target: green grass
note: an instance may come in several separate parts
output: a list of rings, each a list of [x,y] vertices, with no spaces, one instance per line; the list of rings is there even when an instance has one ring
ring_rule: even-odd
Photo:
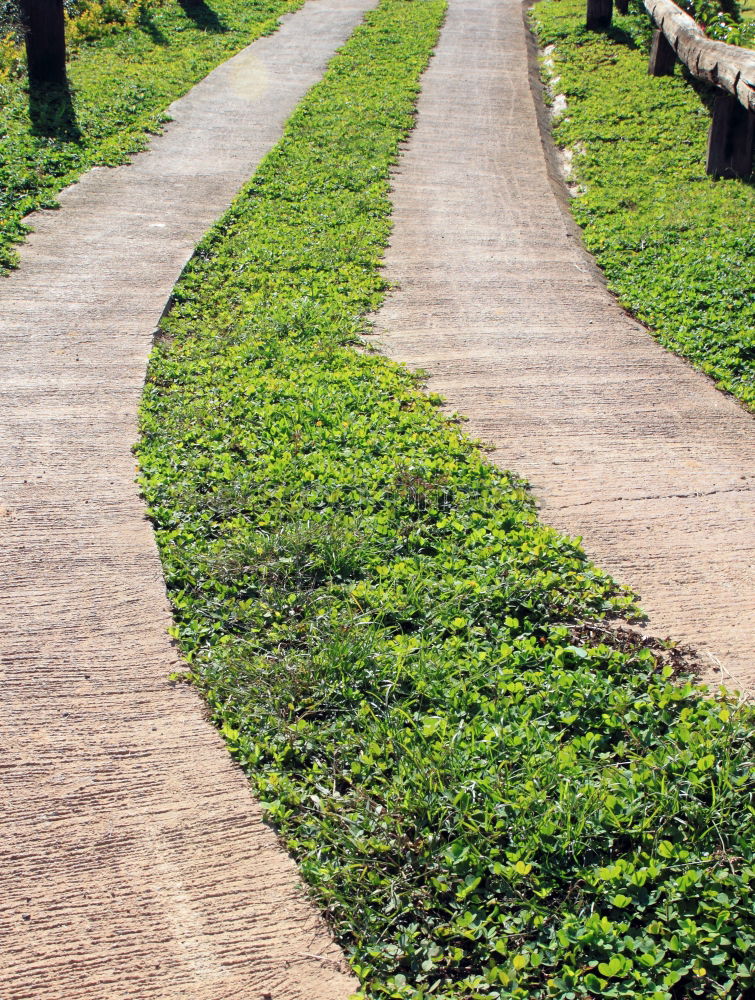
[[[175,634],[234,754],[243,765],[372,998],[624,998],[751,997],[755,985],[752,822],[755,784],[752,712],[681,681],[650,650],[617,638],[611,627],[584,623],[632,605],[571,541],[540,525],[521,483],[490,465],[406,369],[360,347],[365,315],[383,300],[380,258],[390,230],[388,170],[411,126],[418,77],[430,54],[444,10],[440,0],[383,0],[298,108],[279,143],[225,217],[201,244],[182,280],[151,361],[142,409],[141,470],[175,615]]]
[[[33,209],[55,207],[57,193],[94,165],[116,166],[144,147],[148,134],[160,129],[166,107],[225,59],[261,35],[273,31],[281,14],[297,8],[302,0],[209,0],[209,5],[197,4],[191,17],[173,0],[158,6],[144,6],[138,26],[78,46],[69,63],[70,93],[53,87],[30,92],[25,74],[0,80],[0,275],[18,261],[12,246],[27,232],[21,218]]]
[[[557,144],[583,151],[574,156],[575,178],[583,190],[572,202],[572,210],[584,233],[585,245],[595,256],[623,305],[645,324],[663,345],[683,356],[750,407],[755,406],[755,194],[753,184],[735,180],[715,180],[705,175],[705,153],[710,113],[705,93],[700,95],[677,67],[672,78],[652,78],[646,74],[650,18],[632,8],[628,17],[615,16],[614,30],[605,35],[585,31],[582,0],[541,0],[532,13],[541,46],[555,45],[553,74],[560,78],[556,89],[567,97],[567,112],[553,127]]]

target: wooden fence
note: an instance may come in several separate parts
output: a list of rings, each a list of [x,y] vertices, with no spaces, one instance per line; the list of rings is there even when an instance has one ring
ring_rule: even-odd
[[[712,176],[747,178],[753,174],[753,152],[755,145],[755,51],[710,39],[693,19],[670,0],[642,0],[655,25],[648,72],[655,76],[672,74],[676,60],[681,61],[693,76],[716,87],[712,120],[709,132],[706,170]],[[587,28],[593,30],[604,30],[610,26],[612,15],[612,0],[587,0]],[[617,0],[617,9],[625,14],[627,0]]]

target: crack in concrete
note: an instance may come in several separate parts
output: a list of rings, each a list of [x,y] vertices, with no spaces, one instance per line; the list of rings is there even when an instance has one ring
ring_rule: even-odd
[[[673,499],[687,499],[732,493],[755,493],[752,486],[725,488],[704,491],[696,491],[685,493],[673,493],[637,496],[623,496],[604,498],[595,498],[574,504],[551,504],[552,508],[561,511],[586,506],[617,503],[622,502],[637,502]]]

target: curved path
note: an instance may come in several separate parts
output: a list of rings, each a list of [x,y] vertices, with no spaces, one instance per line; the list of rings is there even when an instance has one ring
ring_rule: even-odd
[[[735,688],[755,687],[755,440],[753,418],[680,359],[664,350],[620,309],[582,249],[563,205],[562,185],[554,179],[549,148],[539,132],[536,73],[520,0],[452,0],[438,50],[424,77],[417,125],[394,177],[394,229],[385,276],[399,285],[376,318],[382,348],[392,357],[429,371],[429,388],[445,396],[449,407],[469,417],[468,431],[494,445],[493,460],[530,480],[545,522],[582,539],[593,561],[639,592],[653,632],[696,646],[708,667],[706,676]]]
[[[130,450],[151,338],[170,291],[193,247],[281,133],[284,121],[374,0],[312,0],[272,36],[260,40],[217,70],[171,108],[175,121],[130,167],[93,171],[61,196],[62,212],[38,213],[18,271],[0,282],[0,752],[2,815],[0,846],[0,997],[4,1000],[231,1000],[344,1000],[357,987],[323,924],[298,887],[295,865],[280,847],[192,691],[166,682],[177,661],[167,635],[170,619],[156,547],[134,480],[134,462]]]

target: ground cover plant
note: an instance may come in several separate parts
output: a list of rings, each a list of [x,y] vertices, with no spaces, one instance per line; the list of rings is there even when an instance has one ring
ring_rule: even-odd
[[[648,326],[662,344],[683,356],[752,408],[755,404],[755,192],[752,182],[714,179],[705,175],[705,151],[710,115],[711,93],[689,81],[677,65],[674,77],[652,78],[646,74],[651,22],[641,5],[631,5],[628,16],[615,15],[612,31],[592,34],[584,29],[584,4],[577,0],[542,0],[532,11],[535,29],[542,47],[553,45],[551,76],[559,80],[553,88],[567,97],[567,111],[554,122],[554,139],[561,146],[574,150],[573,173],[579,191],[571,204],[588,249],[593,253],[623,305]]]
[[[647,649],[617,638],[609,624],[585,625],[616,610],[631,613],[631,600],[587,560],[577,544],[540,525],[522,483],[491,466],[406,369],[362,348],[359,333],[385,291],[378,264],[389,232],[388,169],[411,125],[418,76],[433,46],[444,9],[440,0],[382,0],[293,115],[281,142],[187,266],[153,355],[143,402],[139,462],[175,614],[175,635],[231,749],[245,769],[372,998],[622,998],[752,997],[755,986],[755,930],[752,919],[754,766],[751,712],[725,698],[707,698]]]
[[[0,11],[0,30],[5,25],[5,38],[0,37],[0,275],[17,261],[13,247],[26,231],[22,217],[36,208],[56,206],[56,194],[93,165],[119,165],[144,146],[148,135],[160,128],[166,107],[225,59],[277,25],[279,16],[300,6],[301,0],[209,0],[209,4],[195,0],[144,0],[140,3],[112,0],[105,4],[85,1],[68,5],[69,87],[29,86],[19,39],[12,33],[13,14],[8,3]]]

